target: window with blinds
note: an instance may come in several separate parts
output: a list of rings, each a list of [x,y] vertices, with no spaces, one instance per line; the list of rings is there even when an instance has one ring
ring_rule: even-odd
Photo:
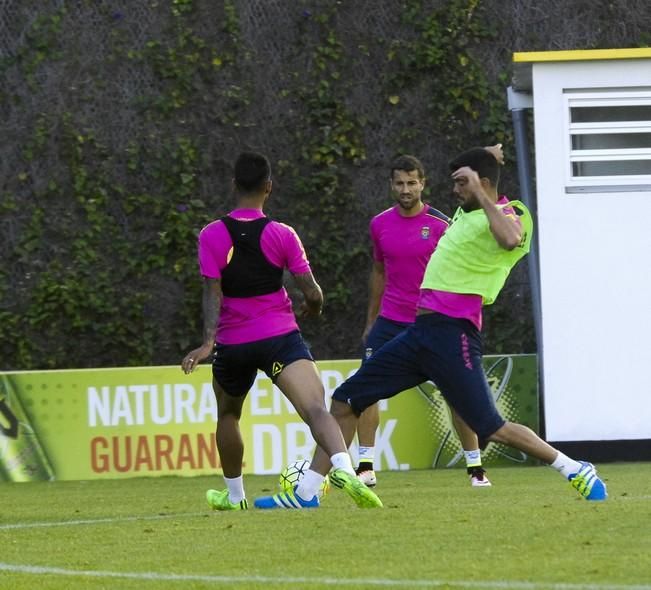
[[[568,149],[569,156],[566,192],[618,192],[651,190],[651,88],[632,91],[619,91],[610,89],[606,91],[565,91]]]

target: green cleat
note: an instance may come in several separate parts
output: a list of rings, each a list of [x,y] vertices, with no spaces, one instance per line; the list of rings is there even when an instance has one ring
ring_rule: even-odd
[[[244,499],[238,503],[231,503],[229,499],[228,489],[220,491],[209,489],[206,493],[206,499],[209,506],[214,510],[220,511],[239,510],[244,510],[248,509],[248,503],[246,499]]]
[[[330,482],[336,487],[343,490],[354,500],[358,507],[363,508],[370,508],[383,507],[381,500],[368,486],[358,479],[356,475],[348,473],[341,469],[336,469],[330,473]]]

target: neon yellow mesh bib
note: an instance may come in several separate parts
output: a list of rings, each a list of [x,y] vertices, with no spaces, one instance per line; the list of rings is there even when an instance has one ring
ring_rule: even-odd
[[[497,206],[501,208],[510,206],[518,213],[523,235],[521,244],[512,250],[507,250],[499,246],[490,230],[488,220],[482,208],[467,213],[459,208],[455,214],[451,225],[442,237],[426,268],[421,288],[465,294],[476,294],[482,296],[484,305],[492,304],[502,288],[511,270],[522,257],[529,252],[533,228],[533,221],[530,213],[523,203],[516,200]]]

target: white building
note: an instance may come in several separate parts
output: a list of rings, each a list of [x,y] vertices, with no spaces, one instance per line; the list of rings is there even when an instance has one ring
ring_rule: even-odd
[[[541,415],[544,437],[561,449],[596,460],[651,460],[651,48],[605,50],[514,53],[515,76],[508,95],[516,129],[520,180],[525,198],[536,213],[536,243],[531,261],[540,369]],[[535,182],[528,165],[527,114],[533,108],[535,144]]]

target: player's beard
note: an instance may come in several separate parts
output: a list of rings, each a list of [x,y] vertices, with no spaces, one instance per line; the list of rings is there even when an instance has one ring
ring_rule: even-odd
[[[464,199],[458,196],[457,197],[458,205],[463,211],[467,213],[472,211],[478,209],[480,206],[476,198],[470,196],[468,199]]]
[[[417,197],[411,197],[411,196],[406,199],[401,198],[403,197],[398,197],[397,202],[400,208],[405,211],[410,212],[419,205],[420,201]]]

